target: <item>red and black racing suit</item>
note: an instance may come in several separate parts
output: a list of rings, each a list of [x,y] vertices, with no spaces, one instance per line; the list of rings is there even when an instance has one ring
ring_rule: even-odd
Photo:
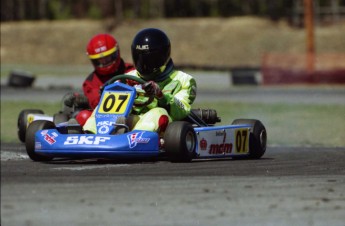
[[[82,86],[84,94],[88,99],[89,104],[92,109],[96,108],[97,105],[100,99],[100,92],[99,94],[100,89],[103,85],[106,82],[113,77],[120,74],[124,74],[130,71],[135,69],[133,65],[129,63],[125,63],[121,58],[121,62],[119,67],[117,71],[114,73],[107,75],[100,75],[95,72],[97,71],[94,71],[87,77]]]

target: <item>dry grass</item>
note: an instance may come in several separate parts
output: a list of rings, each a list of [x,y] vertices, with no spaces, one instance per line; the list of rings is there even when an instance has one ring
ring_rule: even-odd
[[[261,64],[262,55],[267,52],[294,53],[303,53],[305,48],[305,30],[291,28],[284,22],[275,23],[262,19],[250,17],[240,17],[238,18],[213,18],[154,20],[128,21],[122,23],[111,32],[120,42],[122,54],[126,61],[131,61],[130,46],[132,39],[138,30],[147,27],[155,27],[163,29],[170,36],[172,43],[172,53],[174,60],[177,64],[187,64],[229,66],[249,65],[256,66]],[[89,61],[85,55],[85,47],[88,41],[95,33],[106,32],[106,21],[72,20],[70,21],[57,21],[21,22],[1,23],[1,63],[6,64],[71,65],[88,65]],[[319,27],[315,30],[317,53],[345,53],[345,23],[327,27]]]

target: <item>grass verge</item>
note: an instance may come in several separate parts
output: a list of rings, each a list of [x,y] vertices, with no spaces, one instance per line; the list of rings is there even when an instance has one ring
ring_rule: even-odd
[[[16,101],[1,101],[1,125],[0,123],[1,131],[1,142],[16,142],[14,143],[20,142],[17,135],[17,122],[19,113],[24,109],[39,109],[43,110],[46,115],[52,115],[60,110],[61,102],[51,103],[47,103]]]
[[[341,147],[345,147],[345,140],[342,138],[345,133],[345,106],[333,105],[317,105],[295,104],[254,104],[230,102],[206,102],[193,105],[194,108],[213,108],[217,110],[218,114],[222,119],[221,125],[230,124],[234,119],[241,118],[253,118],[261,120],[267,129],[269,145],[292,146],[308,146]],[[46,114],[52,115],[60,110],[60,102],[52,103],[41,103],[15,102],[1,101],[1,142],[19,142],[17,135],[17,118],[21,110],[31,108],[42,109]]]
[[[345,106],[333,105],[317,105],[295,104],[268,104],[254,103],[216,102],[214,103],[203,103],[193,107],[210,108],[214,108],[222,119],[221,124],[230,124],[234,119],[241,118],[252,118],[260,120],[265,125],[268,135],[268,145],[294,146],[316,146],[341,147],[345,147],[345,141],[343,136],[345,133]]]
[[[3,78],[8,77],[12,71],[26,72],[32,74],[36,77],[59,76],[66,76],[64,77],[73,76],[87,76],[93,69],[91,65],[72,65],[74,66],[68,65],[49,65],[27,64],[4,64],[2,63],[0,70],[0,77]]]

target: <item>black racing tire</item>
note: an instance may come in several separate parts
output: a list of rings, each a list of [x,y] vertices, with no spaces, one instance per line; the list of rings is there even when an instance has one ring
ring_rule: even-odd
[[[53,159],[52,157],[45,156],[37,154],[35,151],[35,133],[40,130],[56,128],[54,123],[50,121],[44,120],[38,120],[33,122],[32,122],[27,129],[26,138],[25,144],[28,156],[34,161],[49,161]]]
[[[66,114],[62,112],[60,112],[53,115],[53,121],[55,125],[60,124],[58,123],[66,122],[70,119],[69,115]]]
[[[24,143],[25,142],[25,138],[27,129],[27,122],[28,124],[27,118],[28,114],[44,114],[44,112],[42,110],[38,109],[24,109],[26,110],[22,110],[19,114],[17,122],[17,132],[19,140]]]
[[[164,148],[167,155],[170,161],[175,162],[190,162],[196,155],[196,144],[197,140],[196,138],[196,134],[193,127],[190,123],[183,121],[176,121],[169,124],[165,132],[164,137]]]
[[[246,158],[253,159],[257,159],[261,158],[264,154],[266,150],[267,144],[267,132],[265,127],[262,123],[261,121],[254,119],[237,119],[232,122],[232,125],[248,124],[251,125],[250,133],[249,146],[249,156],[245,157]],[[242,157],[234,157],[237,158],[244,158]]]
[[[35,75],[31,74],[30,72],[20,71],[19,71],[16,70],[11,72],[9,78],[8,82],[8,86],[13,87],[18,87],[23,88],[30,87],[32,86],[34,81],[35,81]]]

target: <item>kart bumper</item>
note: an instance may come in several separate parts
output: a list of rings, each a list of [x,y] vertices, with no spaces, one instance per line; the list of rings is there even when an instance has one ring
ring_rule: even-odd
[[[40,155],[52,157],[81,158],[141,158],[156,157],[160,154],[159,147],[159,138],[157,133],[146,131],[134,131],[119,135],[80,134],[61,134],[55,129],[49,129],[36,132],[35,137],[35,152]]]

